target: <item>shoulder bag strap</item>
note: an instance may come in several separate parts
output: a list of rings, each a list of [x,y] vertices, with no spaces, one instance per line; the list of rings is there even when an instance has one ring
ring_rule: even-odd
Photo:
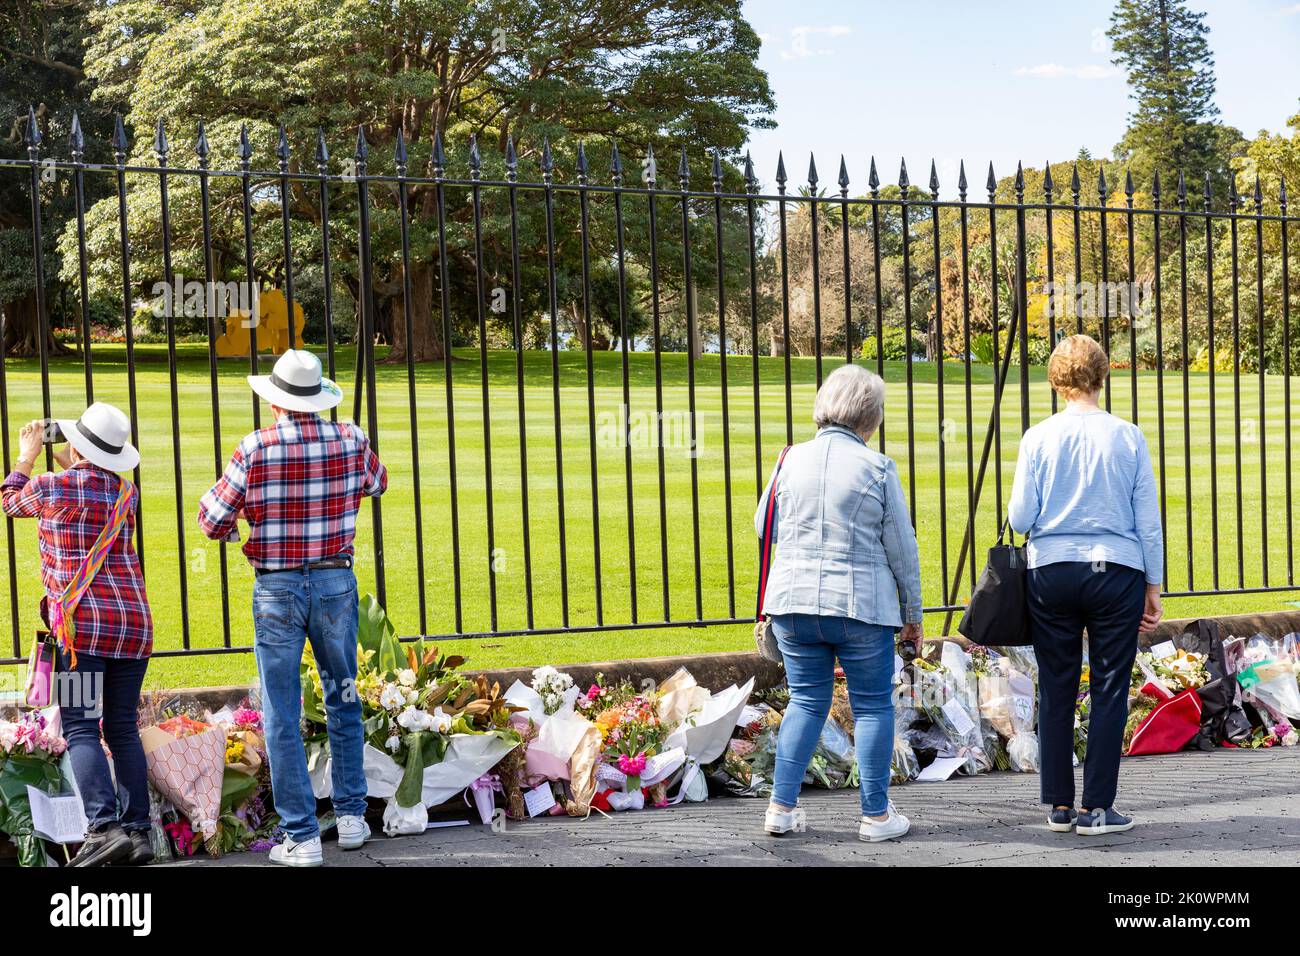
[[[132,486],[128,480],[120,478],[119,492],[110,512],[109,518],[82,563],[57,600],[49,602],[51,631],[68,649],[72,668],[76,668],[75,637],[72,619],[78,605],[113,546],[131,511],[130,506]]]
[[[776,482],[786,455],[791,448],[787,445],[781,453],[773,473],[765,514],[762,537],[760,543],[759,576],[756,613],[756,620],[762,620],[762,611],[770,566],[774,532],[776,489]]]

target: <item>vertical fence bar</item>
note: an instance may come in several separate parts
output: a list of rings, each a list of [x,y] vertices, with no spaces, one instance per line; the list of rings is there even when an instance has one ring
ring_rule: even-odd
[[[394,159],[398,183],[399,220],[401,251],[403,310],[411,449],[412,481],[417,493],[413,495],[418,607],[421,635],[428,634],[427,618],[425,556],[423,545],[422,499],[419,450],[418,413],[414,357],[414,343],[409,224],[409,188],[407,180],[408,156],[403,134],[400,127],[397,132]],[[454,546],[455,590],[457,601],[457,630],[460,631],[459,608],[460,583],[459,566],[459,549]],[[454,451],[450,470],[454,541],[458,530],[455,516],[456,504]],[[448,410],[449,431],[453,429],[451,401],[449,393]],[[451,354],[451,342],[448,336],[444,341],[444,356]],[[449,435],[449,444],[454,450],[454,435]],[[440,257],[444,254],[440,234]],[[447,373],[450,382],[450,368]]]
[[[132,288],[130,276],[130,243],[127,210],[125,167],[128,145],[120,114],[115,114],[112,142],[115,168],[116,194],[118,210],[118,236],[121,253],[120,267],[127,376],[129,415],[131,422],[131,442],[139,448],[138,404],[134,352],[134,321],[132,305]],[[136,495],[135,520],[135,545],[143,574],[145,564],[144,539],[141,502],[142,493]],[[133,472],[133,479],[138,491],[142,491],[140,466],[138,462]]]
[[[911,269],[909,208],[910,186],[905,161],[901,161],[899,175],[902,253],[904,342],[907,398],[907,435],[908,459],[909,510],[913,527],[917,522],[915,434],[914,421],[914,363],[911,344],[912,340]]]
[[[869,178],[868,182],[872,199],[871,207],[874,289],[876,354],[876,372],[879,377],[884,378],[883,293],[881,271],[882,257],[880,245],[879,192],[880,183],[873,155],[870,162]],[[882,419],[878,432],[879,449],[883,455],[886,448],[885,423]]]
[[[960,205],[960,247],[962,282],[962,323],[963,331],[966,462],[968,517],[966,534],[971,554],[976,554],[975,527],[975,515],[976,505],[974,485],[973,428],[972,350],[971,345],[969,262],[969,212],[967,204],[968,183],[962,159],[959,168],[958,186]],[[970,560],[969,565],[969,582],[972,593],[976,584],[975,560]],[[955,600],[956,584],[954,583],[953,593],[947,603]]]
[[[627,300],[626,261],[622,199],[623,195],[623,169],[617,145],[613,143],[611,154],[611,173],[615,222],[615,237],[618,286],[619,331],[621,359],[623,419],[622,438],[624,457],[630,608],[632,624],[639,622],[636,574],[636,544],[631,429],[629,349],[630,325]]]
[[[216,346],[217,332],[216,328],[218,305],[214,286],[215,272],[212,249],[212,236],[210,210],[209,146],[204,126],[200,121],[195,149],[199,171],[200,202],[204,271],[206,287],[205,308],[207,315],[208,360],[213,426],[214,475],[219,480],[223,472],[223,459],[224,451],[221,434],[219,385]],[[228,558],[226,541],[218,542],[221,590],[223,647],[231,647]]]
[[[935,315],[935,349],[937,408],[937,415],[939,430],[938,465],[940,519],[940,558],[941,582],[948,582],[948,534],[946,472],[946,447],[951,430],[945,414],[944,389],[945,352],[943,342],[942,267],[940,232],[939,182],[935,165],[932,158],[929,184],[931,199],[931,216],[935,293],[934,303]]]
[[[663,433],[662,330],[658,274],[658,235],[656,195],[657,167],[652,143],[647,148],[642,178],[647,190],[648,231],[655,383],[656,432],[661,584],[662,590],[663,620],[671,621],[668,564],[666,487]]]
[[[279,137],[276,150],[279,170],[279,196],[280,200],[284,263],[284,290],[289,340],[289,347],[296,349],[298,345],[294,319],[293,258],[290,225],[291,185],[288,174],[290,153],[285,127],[282,122],[279,127]]]
[[[758,334],[758,293],[756,235],[756,212],[754,196],[758,188],[751,156],[747,151],[744,168],[746,198],[751,351],[755,454],[755,498],[760,497],[764,488],[763,469],[760,385],[760,368]]]
[[[16,551],[13,518],[5,515],[7,565],[12,649],[15,659],[22,655],[21,629],[18,600]],[[10,444],[9,417],[5,340],[7,331],[7,317],[0,310],[0,452],[6,476],[12,471],[12,464]]]
[[[43,255],[43,235],[41,215],[40,183],[41,179],[39,147],[42,140],[34,110],[29,108],[27,127],[27,148],[30,167],[30,210],[33,245],[33,260],[37,322],[38,352],[40,369],[43,418],[51,418],[51,406],[49,372],[49,347],[51,334],[46,293],[46,276]],[[44,447],[47,471],[53,469],[52,444],[46,443]]]
[[[786,173],[782,156],[779,152],[776,179],[778,190],[779,248],[781,279],[782,341],[782,350],[785,384],[786,445],[793,444],[792,382],[791,377],[789,269],[787,247]]]
[[[1126,317],[1129,325],[1131,415],[1133,424],[1138,424],[1138,396],[1136,318],[1134,308],[1134,292],[1136,285],[1134,221],[1134,195],[1135,189],[1131,174],[1126,170],[1125,185],[1127,257],[1128,257],[1128,293],[1120,299],[1125,305]]]
[[[544,140],[541,160],[546,230],[546,255],[548,275],[548,305],[549,309],[553,408],[557,495],[557,518],[559,541],[562,619],[564,628],[569,626],[568,570],[565,501],[563,475],[563,435],[561,410],[558,326],[558,293],[556,276],[555,253],[553,162],[548,140]]]
[[[518,161],[513,137],[507,137],[506,170],[510,217],[510,223],[513,329],[515,356],[516,396],[519,442],[522,540],[524,560],[526,614],[528,630],[534,629],[535,623],[531,550],[531,528],[529,504],[524,351],[522,308],[522,288],[518,230]]]
[[[1076,334],[1084,334],[1082,263],[1081,236],[1081,212],[1080,208],[1081,184],[1077,162],[1072,165],[1071,187],[1074,265],[1074,312],[1076,323]]]
[[[842,154],[839,172],[838,183],[840,187],[841,199],[840,204],[841,210],[843,267],[844,326],[846,364],[853,364],[855,360],[853,337],[851,282],[850,234],[848,193],[849,181],[845,160]]]
[[[328,155],[323,129],[318,129],[316,158],[319,180],[320,235],[321,247],[322,279],[324,298],[324,321],[326,338],[327,372],[331,381],[337,381],[336,358],[335,352],[336,344],[333,323],[332,273],[330,255],[329,184]],[[335,406],[330,409],[330,420],[336,423],[339,409]]]
[[[74,167],[74,194],[78,253],[81,332],[86,401],[87,407],[94,402],[93,369],[91,344],[92,334],[89,301],[88,279],[89,269],[86,241],[84,175],[84,138],[78,114],[73,111],[70,141],[71,156]]]
[[[1028,273],[1026,247],[1026,215],[1024,203],[1024,178],[1022,164],[1018,163],[1014,187],[1016,203],[1016,298],[1019,327],[1019,342],[1021,429],[1021,435],[1030,428],[1030,408],[1028,330],[1028,304],[1027,293]]]
[[[481,391],[484,447],[484,479],[488,549],[489,606],[492,631],[498,629],[498,605],[495,530],[494,489],[492,465],[492,447],[491,416],[488,361],[488,334],[485,309],[486,293],[483,251],[481,187],[481,158],[476,136],[472,134],[470,141],[469,165],[471,180],[471,201],[473,225],[476,286],[476,314],[479,336],[480,382]]]
[[[1181,342],[1184,470],[1185,522],[1185,538],[1188,590],[1195,590],[1194,573],[1191,444],[1190,411],[1190,374],[1187,257],[1187,194],[1185,177],[1181,169],[1178,175],[1177,188],[1179,235],[1180,281],[1180,336]]]
[[[986,185],[988,195],[989,239],[991,266],[990,278],[991,284],[991,329],[993,352],[995,356],[1001,355],[999,344],[1000,331],[998,278],[999,268],[999,255],[997,243],[996,194],[997,183],[992,163],[990,161]],[[996,495],[994,536],[1001,535],[1003,499],[1000,389],[995,401],[993,423],[994,461]],[[1013,335],[1012,330],[1008,328],[1008,336]]]
[[[1109,305],[1109,261],[1108,220],[1109,191],[1103,166],[1099,168],[1097,189],[1099,197],[1100,243],[1100,295],[1101,305],[1102,343],[1105,353],[1109,358],[1111,351],[1111,329]],[[1106,375],[1104,390],[1105,410],[1111,411],[1112,376]]]
[[[1217,361],[1217,351],[1215,341],[1214,297],[1213,293],[1214,259],[1211,175],[1207,171],[1205,175],[1203,199],[1206,240],[1206,289],[1208,366],[1209,415],[1210,482],[1211,486],[1210,499],[1213,585],[1215,590],[1220,589],[1219,562],[1217,448],[1217,421],[1215,372]]]
[[[701,549],[699,511],[698,446],[696,411],[696,354],[698,343],[697,313],[695,306],[695,293],[691,251],[689,168],[686,151],[683,146],[678,171],[680,190],[683,261],[683,276],[688,347],[687,361],[688,379],[688,409],[691,446],[690,455],[693,549],[695,580],[695,602],[697,619],[703,619]]]
[[[1259,384],[1257,433],[1259,445],[1260,483],[1261,500],[1260,505],[1260,543],[1262,586],[1267,588],[1269,584],[1268,537],[1268,493],[1266,441],[1266,360],[1264,318],[1263,195],[1260,181],[1257,174],[1254,193],[1255,219],[1257,323],[1258,380]]]
[[[1053,210],[1053,194],[1054,184],[1049,161],[1044,163],[1044,174],[1043,185],[1045,204],[1046,260],[1047,286],[1049,290],[1048,317],[1048,350],[1054,349],[1057,342],[1057,314],[1061,301],[1055,284]],[[1058,397],[1056,391],[1048,384],[1052,414],[1058,411]]]
[[[1235,484],[1236,493],[1235,500],[1238,587],[1244,589],[1244,535],[1242,489],[1243,480],[1242,459],[1240,364],[1240,293],[1238,226],[1240,199],[1236,186],[1234,174],[1229,188],[1232,297],[1233,394],[1234,424]]]
[[[241,124],[238,152],[241,172],[241,203],[246,273],[246,280],[252,293],[260,290],[260,283],[257,276],[254,255],[252,220],[251,175],[250,168],[252,152],[246,124]],[[258,354],[257,333],[260,322],[258,295],[250,295],[252,311],[246,320],[249,328],[250,342],[249,368],[252,375],[258,375]],[[260,428],[260,401],[254,392],[251,396],[253,425],[255,429]]]
[[[817,191],[818,177],[814,158],[811,154],[808,175],[810,221],[812,302],[813,306],[814,330],[815,371],[817,387],[820,388],[823,379],[822,334],[820,300],[820,256],[818,195]]]
[[[449,483],[454,592],[455,626],[457,634],[463,631],[463,615],[461,585],[461,567],[453,372],[453,330],[451,313],[450,284],[446,235],[446,200],[444,176],[446,161],[441,131],[436,131],[431,159],[437,209],[437,233],[441,301],[445,396],[447,420]],[[564,506],[562,477],[560,473],[559,506],[562,565],[564,569]],[[551,247],[550,209],[548,189],[548,253]],[[559,410],[557,399],[556,413],[557,455],[559,436]],[[565,623],[567,627],[567,576],[565,582]],[[554,309],[552,309],[552,334],[554,338]],[[373,383],[369,390],[373,398]]]
[[[364,126],[359,126],[355,153],[356,177],[358,196],[358,277],[361,315],[360,344],[358,351],[358,371],[364,370],[368,439],[377,454],[379,447],[375,362],[374,358],[375,312],[371,242],[368,161],[369,147],[365,137]],[[371,496],[376,596],[381,605],[387,606],[381,502],[380,496]]]
[[[1159,480],[1161,527],[1167,531],[1162,536],[1163,566],[1165,570],[1165,582],[1169,582],[1166,457],[1164,379],[1162,276],[1161,257],[1162,253],[1161,216],[1161,192],[1159,172],[1155,171],[1152,186],[1154,255],[1155,265],[1154,278],[1155,348],[1156,359],[1158,450],[1160,475]],[[1136,322],[1135,304],[1137,300],[1135,279],[1132,278],[1128,295],[1130,325]],[[1134,379],[1134,421],[1136,424],[1136,360],[1135,356]]]
[[[723,448],[725,524],[727,555],[728,603],[730,617],[736,617],[732,493],[729,416],[728,351],[726,312],[726,291],[724,277],[724,257],[722,206],[723,169],[719,150],[715,147],[712,151],[712,166],[717,296],[717,308],[719,327],[719,361]]]
[[[1287,543],[1287,585],[1294,585],[1294,535],[1293,512],[1291,406],[1291,338],[1289,253],[1288,232],[1288,200],[1284,176],[1279,186],[1280,221],[1283,334],[1284,443],[1286,487]]]
[[[158,121],[153,149],[157,159],[161,221],[161,236],[165,285],[165,318],[167,334],[169,389],[177,529],[177,549],[181,610],[182,640],[184,649],[190,648],[190,635],[188,607],[184,493],[182,472],[177,359],[176,345],[174,277],[170,233],[170,214],[168,184],[169,147],[162,120]]]
[[[603,624],[603,586],[601,564],[599,490],[596,437],[596,424],[592,330],[589,235],[590,227],[589,195],[587,185],[587,160],[583,144],[579,143],[576,168],[580,207],[581,292],[585,333],[583,344],[585,354],[586,392],[588,411],[588,437],[590,460],[594,569],[594,593],[597,626]]]

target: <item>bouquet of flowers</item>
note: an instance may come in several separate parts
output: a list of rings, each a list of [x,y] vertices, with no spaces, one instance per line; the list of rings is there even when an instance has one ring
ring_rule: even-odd
[[[969,671],[968,657],[956,643],[946,642],[943,649],[941,662],[918,658],[914,661],[919,706],[942,734],[942,743],[937,750],[938,756],[958,756],[966,758],[959,772],[969,774],[985,772],[992,768],[992,755],[987,751],[978,716],[978,691],[973,676]]]
[[[459,794],[521,743],[520,733],[510,726],[509,715],[518,709],[504,700],[498,684],[491,684],[481,675],[473,680],[458,672],[465,658],[444,654],[422,640],[404,644],[398,640],[393,624],[373,596],[367,595],[360,602],[358,632],[358,670],[353,688],[360,698],[366,743],[364,766],[369,796],[388,800],[384,815],[385,831],[390,835],[425,831],[428,807]],[[323,688],[318,668],[308,646],[302,662],[303,709],[307,720],[308,767],[318,799],[331,793]]]
[[[1139,653],[1135,662],[1132,678],[1132,688],[1137,691],[1150,680],[1159,684],[1171,693],[1176,694],[1184,690],[1199,688],[1205,685],[1209,679],[1205,655],[1178,649],[1173,655],[1157,656],[1149,651]]]
[[[1238,659],[1236,675],[1244,700],[1271,717],[1274,724],[1287,720],[1300,720],[1300,689],[1296,677],[1296,664],[1295,635],[1289,635],[1282,641],[1271,641],[1263,635],[1257,635],[1246,641]]]
[[[0,831],[10,836],[17,845],[19,863],[23,866],[40,866],[45,864],[45,852],[34,832],[27,789],[29,785],[48,794],[58,794],[60,787],[59,763],[67,742],[53,729],[41,711],[26,711],[15,721],[0,720]]]
[[[549,665],[537,668],[532,673],[531,687],[541,699],[545,716],[554,715],[565,702],[566,695],[574,685],[572,677]]]
[[[217,833],[221,807],[228,737],[224,728],[198,720],[188,714],[164,711],[161,719],[141,730],[141,740],[145,754],[149,781],[165,799],[186,817],[197,836],[219,852],[218,845],[211,842]]]
[[[262,713],[244,704],[232,711],[224,708],[212,720],[226,731],[226,761],[222,787],[222,798],[217,835],[207,843],[208,852],[216,856],[235,851],[269,848],[274,842],[280,820],[270,805],[270,774],[262,731]]]
[[[596,715],[594,722],[601,734],[603,758],[616,767],[627,777],[625,791],[630,792],[641,788],[641,776],[645,770],[647,759],[659,752],[672,728],[665,726],[660,720],[652,697],[637,695],[625,699]]]
[[[1086,756],[1088,726],[1090,714],[1090,668],[1085,665],[1082,671],[1080,685],[1076,700],[1074,723],[1074,749],[1077,760],[1083,761]]]

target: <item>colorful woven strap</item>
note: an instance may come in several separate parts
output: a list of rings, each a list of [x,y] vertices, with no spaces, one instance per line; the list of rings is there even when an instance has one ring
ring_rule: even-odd
[[[763,620],[763,607],[770,566],[774,532],[776,489],[776,480],[790,446],[786,446],[781,452],[774,471],[765,513],[762,537],[760,544],[759,569],[759,578],[757,599],[756,620]]]
[[[132,486],[126,479],[120,479],[121,485],[107,522],[76,572],[57,600],[49,602],[51,633],[68,650],[71,668],[75,669],[77,664],[73,618],[77,606],[92,582],[114,544],[129,515]]]

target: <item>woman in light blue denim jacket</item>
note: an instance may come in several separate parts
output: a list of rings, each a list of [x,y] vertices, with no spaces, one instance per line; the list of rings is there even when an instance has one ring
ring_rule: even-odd
[[[762,611],[769,616],[784,659],[791,699],[778,735],[774,788],[765,819],[766,832],[776,835],[804,828],[803,811],[796,806],[800,787],[830,710],[836,658],[845,672],[853,714],[861,793],[860,838],[872,842],[901,837],[910,826],[888,798],[894,730],[892,693],[895,631],[901,629],[900,640],[920,644],[922,615],[919,560],[915,534],[894,462],[867,445],[883,418],[885,387],[882,379],[860,366],[847,365],[833,371],[818,392],[813,413],[818,432],[811,441],[792,446],[761,497],[754,522],[761,535],[769,499],[775,494],[774,553]]]

